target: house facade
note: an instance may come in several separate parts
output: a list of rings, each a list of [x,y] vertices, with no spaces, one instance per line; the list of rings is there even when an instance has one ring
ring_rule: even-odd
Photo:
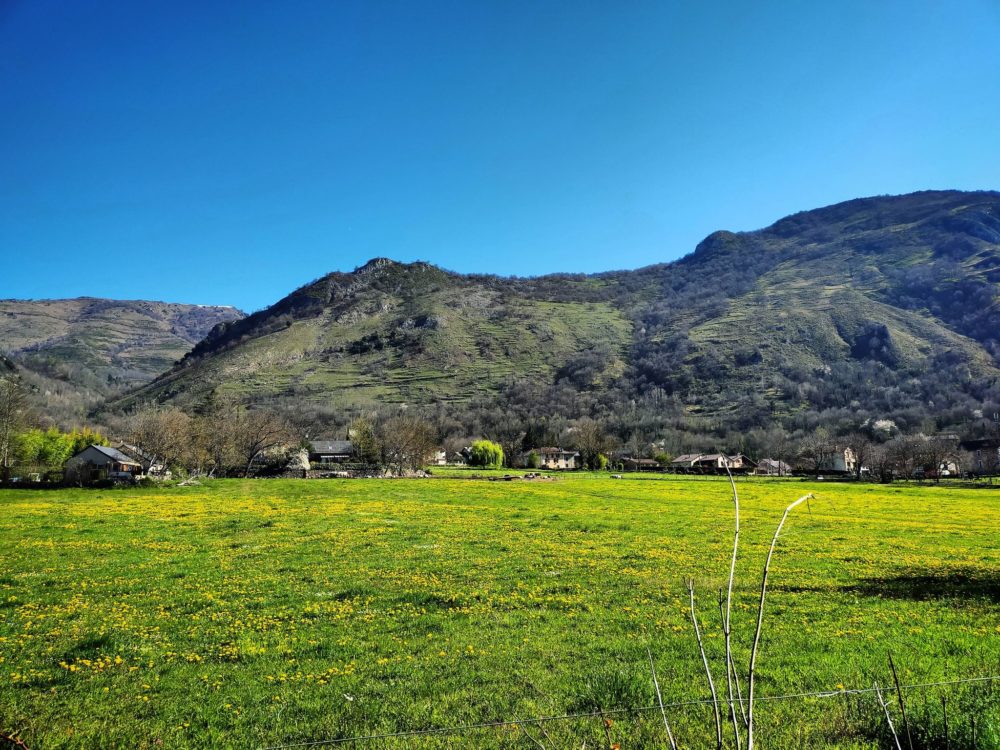
[[[857,467],[857,463],[854,451],[849,447],[837,447],[827,455],[823,457],[818,468],[818,472],[823,473],[832,473],[851,474],[856,472]]]
[[[538,454],[540,468],[554,470],[567,470],[580,468],[580,454],[577,452],[554,447],[543,447],[534,451]]]
[[[91,445],[70,458],[64,465],[64,477],[66,481],[85,483],[108,480],[115,481],[132,481],[143,473],[143,467],[139,462],[115,448],[96,445]]]

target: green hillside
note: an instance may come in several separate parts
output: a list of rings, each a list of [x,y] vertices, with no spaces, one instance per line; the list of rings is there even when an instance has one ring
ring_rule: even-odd
[[[425,264],[376,259],[351,273],[333,273],[303,287],[266,310],[217,328],[170,372],[113,405],[117,408],[152,399],[195,408],[220,395],[284,407],[346,410],[383,404],[504,404],[537,413],[612,412],[654,398],[661,412],[664,398],[683,414],[729,420],[769,414],[787,418],[809,411],[869,407],[881,412],[906,410],[936,399],[942,407],[997,381],[1000,319],[996,293],[1000,274],[1000,193],[942,191],[857,200],[788,217],[765,229],[746,233],[716,232],[680,261],[631,271],[521,279],[456,274]]]
[[[242,313],[230,307],[204,306],[142,301],[122,301],[87,298],[61,300],[0,300],[0,348],[37,392],[40,407],[51,416],[68,420],[82,416],[85,410],[107,397],[148,382],[169,368],[182,357],[217,324],[242,317]]]

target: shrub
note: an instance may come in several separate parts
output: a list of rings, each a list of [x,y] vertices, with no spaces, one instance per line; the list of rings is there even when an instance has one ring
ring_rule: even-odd
[[[473,466],[486,467],[499,467],[503,465],[504,458],[504,454],[500,445],[488,440],[480,440],[473,443],[470,450],[469,464]]]

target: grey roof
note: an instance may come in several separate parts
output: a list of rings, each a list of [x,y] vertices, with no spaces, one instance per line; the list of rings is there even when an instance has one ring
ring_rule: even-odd
[[[113,460],[121,463],[125,463],[139,465],[137,461],[120,451],[114,448],[94,444],[89,447],[91,447],[107,456]]]
[[[353,445],[351,441],[347,440],[314,440],[310,442],[310,452],[317,454],[331,454],[335,455],[348,454],[352,453]]]
[[[759,466],[767,466],[776,468],[782,466],[787,467],[788,464],[780,460],[766,458],[761,460],[756,464]]]

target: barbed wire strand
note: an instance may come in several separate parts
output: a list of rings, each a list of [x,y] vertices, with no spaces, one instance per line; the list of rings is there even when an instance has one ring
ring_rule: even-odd
[[[589,712],[560,714],[524,719],[502,720],[453,726],[400,731],[396,732],[307,741],[263,747],[259,750],[288,750],[292,748],[303,748],[367,742],[378,740],[449,734],[457,734],[478,730],[520,726],[558,721],[585,719],[611,715],[634,714],[661,710],[658,705],[597,710]],[[855,695],[874,693],[876,688],[855,688],[824,691],[803,692],[755,698],[756,702],[772,702],[810,698],[825,699]],[[1000,675],[901,685],[900,690],[911,690],[1000,681]],[[728,700],[697,699],[663,704],[663,708],[682,708],[719,703],[728,703]],[[735,697],[734,702],[746,702]]]

